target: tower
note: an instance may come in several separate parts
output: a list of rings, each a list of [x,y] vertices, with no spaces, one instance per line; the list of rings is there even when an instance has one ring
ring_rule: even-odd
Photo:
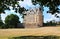
[[[43,26],[43,16],[40,8],[34,8],[36,9],[32,9],[28,11],[25,11],[24,14],[25,14],[23,23],[24,23],[25,28],[37,28]]]

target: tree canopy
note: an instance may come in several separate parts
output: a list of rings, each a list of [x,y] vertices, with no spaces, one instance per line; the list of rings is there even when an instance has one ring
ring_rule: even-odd
[[[48,7],[49,7],[49,11],[46,12],[48,13],[55,14],[56,13],[60,13],[60,9],[58,7],[60,4],[60,0],[32,0],[33,4],[35,5],[36,4],[40,4],[43,8],[43,6]]]
[[[12,6],[14,11],[15,10],[15,12],[19,12],[19,13],[22,13],[25,10],[23,7],[20,7],[18,3],[19,0],[0,0],[0,15],[1,13],[5,13],[4,10],[10,10],[9,6]],[[16,6],[17,5],[17,6]],[[17,8],[16,8],[17,7]]]
[[[40,4],[40,6],[42,6],[42,9],[44,5],[45,7],[49,7],[49,11],[47,11],[47,13],[55,14],[57,12],[57,13],[60,13],[60,9],[58,7],[60,5],[60,0],[32,0],[32,2],[35,5],[35,4]],[[15,12],[19,12],[20,14],[24,14],[22,12],[26,10],[25,8],[19,6],[18,2],[19,0],[4,0],[2,1],[2,0],[0,0],[0,13],[2,13],[2,12],[5,13],[4,10],[11,10],[9,9],[9,6],[12,6],[14,11],[15,10]],[[24,1],[24,0],[21,0],[21,1]],[[16,6],[16,5],[18,5]],[[16,8],[17,7],[17,8]]]
[[[2,20],[0,20],[0,27],[4,24]]]
[[[13,27],[17,27],[17,23],[20,23],[19,18],[17,15],[11,14],[12,15],[8,15],[5,19],[5,24],[8,26]]]

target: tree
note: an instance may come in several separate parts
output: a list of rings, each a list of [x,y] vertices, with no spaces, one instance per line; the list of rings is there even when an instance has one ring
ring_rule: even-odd
[[[12,8],[14,9],[16,4],[18,4],[18,1],[17,3],[18,0],[2,0],[4,1],[0,0],[0,13],[3,13],[1,12],[5,13],[4,10],[10,10],[9,7],[10,6],[14,7]]]
[[[49,11],[46,12],[48,13],[54,14],[57,13],[55,12],[60,13],[59,9],[60,10],[58,7],[60,4],[60,0],[32,0],[32,2],[34,5],[39,4],[43,10],[43,6],[48,7],[49,7]]]
[[[60,0],[32,0],[32,2],[34,5],[39,4],[41,7],[43,13],[43,6],[48,7],[49,7],[49,11],[46,12],[49,13],[53,14],[57,13],[55,12],[60,13],[60,9],[58,7],[60,4]],[[14,12],[19,12],[19,13],[24,15],[22,12],[27,10],[23,7],[19,6],[18,1],[20,0],[2,0],[4,1],[0,0],[0,14],[3,13],[5,13],[4,10],[10,10],[9,7],[10,6],[12,6],[14,8],[12,9],[16,11]],[[25,1],[23,0],[22,0],[20,1]],[[17,5],[17,6],[16,7],[16,5]]]
[[[4,23],[3,23],[3,21],[0,19],[0,28],[2,28],[2,27]],[[0,17],[1,18],[1,16]],[[1,14],[0,14],[1,15]]]
[[[4,24],[2,20],[0,20],[0,28],[2,28]]]
[[[2,20],[0,20],[0,25],[1,27],[4,23],[3,24]]]
[[[55,21],[56,20],[52,20],[48,22],[47,20],[47,23],[43,23],[45,27],[46,26],[56,26],[57,25]]]
[[[19,0],[0,0],[0,17],[1,17],[1,13],[6,13],[4,12],[5,10],[10,10],[9,6],[12,6],[14,11],[15,10],[15,12],[19,12],[21,14],[25,10],[25,8],[19,6],[18,2]],[[16,8],[16,7],[18,7]],[[23,0],[22,0],[23,1]],[[17,5],[17,6],[16,6]],[[0,19],[1,19],[1,18]]]
[[[4,1],[0,0],[0,15],[2,13],[6,13],[3,11],[8,10],[10,10],[9,6],[12,6],[14,8],[12,9],[16,11],[14,12],[18,12],[21,13],[25,10],[27,10],[25,8],[20,6],[18,2],[19,0],[2,0]],[[24,0],[21,0],[22,1]]]
[[[19,18],[17,15],[11,14],[12,15],[8,15],[5,19],[5,23],[7,28],[16,28],[17,27],[17,23],[20,23]]]

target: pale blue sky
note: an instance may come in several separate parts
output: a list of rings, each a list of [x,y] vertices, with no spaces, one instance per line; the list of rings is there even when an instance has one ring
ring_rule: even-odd
[[[58,21],[59,19],[55,17],[54,16],[54,15],[48,13],[48,15],[46,11],[50,9],[48,7],[44,7],[43,16],[44,14],[44,22],[54,20]],[[27,9],[35,7],[40,7],[39,6],[39,4],[38,4],[35,6],[32,4],[31,0],[25,0],[22,2],[23,1],[19,1],[19,5],[22,7],[23,7]],[[15,13],[13,9],[12,11],[12,7],[10,5],[11,11],[5,10],[6,14],[1,14],[2,20],[5,20],[5,18],[7,15],[14,14],[18,15],[20,19],[19,19],[22,23],[23,20],[20,15],[19,13]],[[60,9],[60,6],[59,7]],[[60,14],[59,13],[59,15],[60,15]]]

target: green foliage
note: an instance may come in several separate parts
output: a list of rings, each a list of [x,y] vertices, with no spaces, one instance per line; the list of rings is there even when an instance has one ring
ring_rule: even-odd
[[[0,29],[4,28],[4,24],[2,20],[0,20]]]
[[[19,12],[21,15],[23,11],[27,10],[24,7],[20,7],[18,2],[19,0],[4,0],[2,1],[2,0],[0,0],[0,13],[2,13],[2,12],[5,13],[4,10],[10,10],[9,6],[12,6],[14,11],[15,10],[16,13]],[[22,0],[23,1],[23,0]],[[16,6],[17,5],[17,6]],[[17,8],[16,7],[17,7]]]
[[[0,22],[0,27],[1,29],[4,24],[1,19]]]
[[[40,4],[41,8],[43,9],[44,5],[45,7],[49,7],[49,11],[47,11],[47,13],[55,14],[57,12],[57,13],[60,13],[60,9],[58,7],[60,5],[60,0],[32,0],[32,2],[35,6],[36,4]],[[2,12],[5,13],[4,10],[10,10],[9,6],[12,6],[14,11],[15,10],[16,13],[19,12],[20,14],[24,14],[22,13],[23,11],[28,11],[24,7],[19,6],[18,2],[19,0],[4,0],[2,1],[2,0],[0,0],[0,15]],[[21,0],[21,1],[24,1],[24,0]],[[18,5],[16,6],[16,5]],[[17,8],[16,8],[17,7]],[[43,10],[42,11],[43,11]]]
[[[26,10],[26,9],[19,6],[18,2],[19,0],[2,0],[4,1],[0,0],[0,13],[3,13],[1,12],[5,13],[4,10],[10,10],[9,7],[10,6],[14,7],[12,8],[15,9],[15,12],[20,12],[18,13],[24,14],[22,12]],[[53,14],[57,12],[59,13],[59,8],[58,7],[60,4],[60,0],[32,0],[33,5],[34,4],[38,4],[37,3],[41,5],[43,7],[44,6],[49,7],[49,9],[48,13],[52,13]],[[25,0],[20,0],[22,1],[23,1]],[[16,5],[18,6],[15,6]],[[17,7],[17,8],[16,9],[16,7]]]
[[[60,39],[60,36],[20,36],[22,37],[18,37],[8,38],[11,39]]]
[[[15,6],[16,3],[17,5],[17,0],[2,0],[4,1],[0,0],[0,13],[4,12],[3,13],[5,12],[3,11],[7,9],[10,10],[9,7],[10,6],[16,7]]]
[[[15,10],[15,12],[19,12],[20,14],[24,14],[22,12],[27,10],[23,7],[20,7],[18,3],[19,0],[2,0],[4,1],[0,0],[0,13],[3,13],[1,12],[5,13],[4,10],[10,10],[9,7],[10,6],[14,7],[13,8],[13,10]],[[49,11],[46,12],[48,13],[55,14],[56,12],[59,13],[60,11],[59,12],[60,9],[58,7],[60,4],[60,0],[32,0],[33,5],[34,4],[38,4],[37,3],[41,5],[43,9],[43,6],[49,7]],[[23,1],[25,0],[20,0]],[[16,5],[18,6],[15,6]],[[16,7],[17,7],[17,8],[16,9]]]
[[[56,26],[58,24],[52,21],[49,22],[45,23],[42,24],[45,26]]]
[[[48,13],[55,14],[56,12],[59,13],[60,11],[59,12],[60,9],[58,7],[60,4],[60,0],[32,0],[33,4],[35,4],[36,6],[37,3],[41,5],[40,6],[44,7],[42,6],[49,7],[49,11],[46,12]]]
[[[17,27],[17,23],[21,22],[19,21],[19,17],[17,15],[11,14],[12,15],[8,15],[5,19],[5,24],[7,28],[13,28]]]
[[[0,26],[4,24],[1,19],[0,22]]]

